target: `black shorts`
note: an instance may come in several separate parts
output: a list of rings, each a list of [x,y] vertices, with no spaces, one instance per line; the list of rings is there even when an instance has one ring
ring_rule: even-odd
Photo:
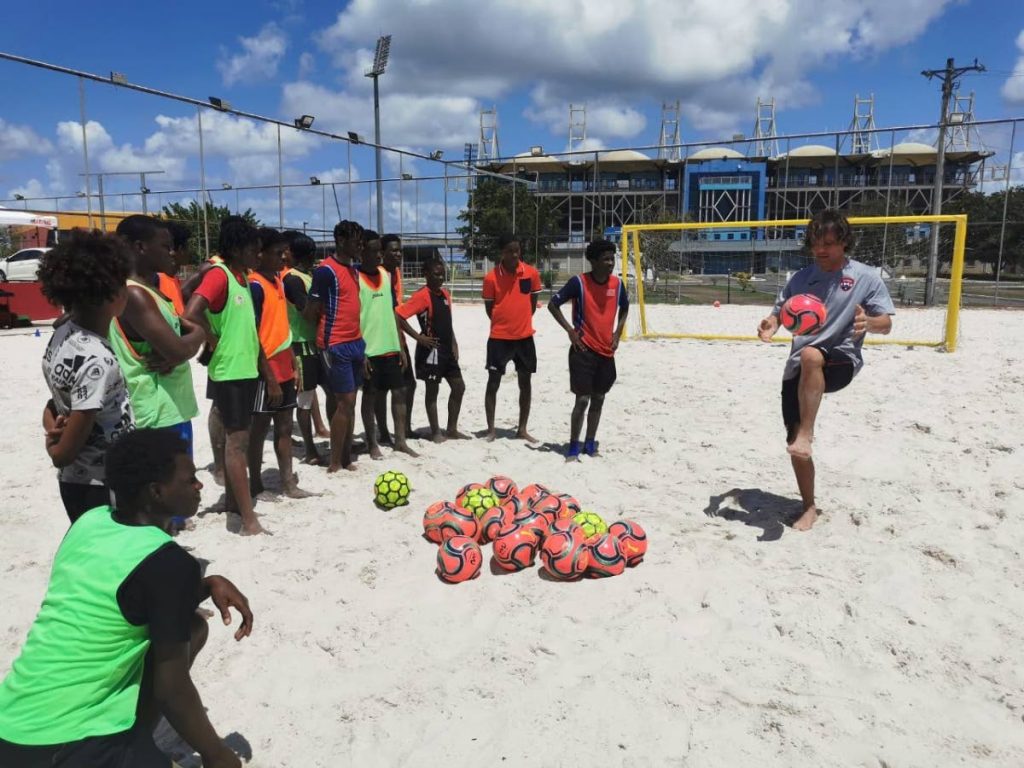
[[[57,745],[41,746],[27,746],[12,744],[0,739],[0,768],[125,768],[171,768],[172,762],[156,745],[150,732],[138,724],[132,729],[111,735],[92,737]]]
[[[781,399],[783,420],[787,433],[787,442],[792,443],[795,438],[797,429],[800,423],[799,391],[800,371],[798,367],[796,376],[782,381]],[[821,350],[825,358],[824,376],[826,393],[831,393],[839,391],[846,387],[853,379],[855,371],[853,363],[849,358],[841,354],[835,354],[831,357],[825,350]]]
[[[461,370],[451,351],[440,346],[432,349],[417,344],[415,355],[416,378],[430,382],[439,382],[443,379],[449,380],[462,377]]]
[[[248,379],[220,381],[208,380],[208,396],[218,410],[225,430],[229,432],[248,430],[251,425],[252,416],[256,399],[257,388],[260,380],[256,378]]]
[[[614,357],[607,357],[598,354],[589,349],[578,351],[570,346],[568,357],[570,380],[570,389],[573,394],[586,396],[595,395],[605,395],[612,387],[616,380],[617,374]]]
[[[295,367],[298,374],[297,392],[305,392],[314,390],[319,386],[326,386],[326,377],[324,373],[320,352],[313,342],[297,342],[292,344],[292,350],[295,357]]]
[[[364,383],[364,390],[389,391],[403,388],[406,386],[401,365],[401,357],[397,354],[384,355],[367,358],[371,368],[369,376]]]
[[[93,485],[65,482],[59,482],[60,495],[70,522],[74,523],[79,517],[87,511],[97,507],[111,504],[111,494],[109,488],[105,485]]]
[[[486,363],[486,369],[504,375],[509,361],[514,361],[516,372],[536,373],[537,365],[536,350],[533,337],[529,336],[523,339],[513,340],[508,340],[489,338],[487,342]]]
[[[257,388],[253,413],[267,414],[290,410],[296,408],[296,388],[294,379],[279,383],[283,395],[281,403],[275,406],[269,404],[266,383],[260,378]]]

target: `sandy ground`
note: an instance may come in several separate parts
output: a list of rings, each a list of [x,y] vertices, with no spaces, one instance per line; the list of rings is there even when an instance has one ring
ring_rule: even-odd
[[[604,457],[566,466],[560,454],[571,408],[564,335],[544,313],[537,316],[539,361],[531,428],[542,444],[532,447],[510,440],[414,444],[422,458],[360,459],[358,473],[332,476],[303,467],[301,483],[323,497],[258,505],[273,538],[243,539],[227,533],[222,515],[206,514],[179,541],[247,592],[257,616],[254,635],[238,645],[217,625],[193,672],[216,728],[258,766],[635,766],[1024,766],[1024,606],[1021,595],[1024,492],[1024,315],[974,310],[964,314],[962,348],[953,356],[922,347],[869,348],[866,368],[850,388],[824,400],[816,446],[822,521],[810,534],[795,533],[782,522],[797,510],[795,486],[784,449],[778,399],[783,346],[681,341],[628,342],[619,350],[619,383],[609,396],[600,435]],[[498,472],[572,493],[608,519],[629,516],[645,525],[651,545],[646,562],[618,578],[567,584],[543,580],[537,569],[448,587],[433,576],[435,548],[421,538],[421,514],[428,504]],[[6,424],[0,439],[3,487],[0,674],[8,669],[38,608],[66,520],[41,446],[39,415],[45,396],[38,363],[49,333],[1,337]],[[468,388],[461,426],[475,432],[483,428],[483,309],[472,304],[455,310]],[[661,324],[751,331],[763,308],[661,308]],[[387,467],[407,471],[415,487],[411,506],[384,513],[371,504],[371,480]],[[499,427],[515,426],[515,378],[508,376],[499,395]],[[203,421],[196,424],[199,464],[211,457]],[[217,501],[222,490],[210,481],[203,492],[204,507]],[[414,424],[426,426],[420,398]]]

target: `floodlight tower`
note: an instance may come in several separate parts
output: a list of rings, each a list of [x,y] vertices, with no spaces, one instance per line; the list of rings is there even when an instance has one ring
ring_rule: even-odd
[[[390,53],[391,35],[382,35],[377,41],[373,66],[365,75],[373,80],[375,131],[376,194],[377,200],[377,224],[378,232],[384,234],[383,215],[382,163],[380,121],[379,92],[379,78],[386,70]]]

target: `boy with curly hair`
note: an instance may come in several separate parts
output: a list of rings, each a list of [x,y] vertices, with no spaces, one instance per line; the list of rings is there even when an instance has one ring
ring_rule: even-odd
[[[107,449],[119,436],[133,428],[133,415],[123,375],[107,337],[112,320],[124,311],[127,300],[126,280],[131,272],[132,256],[118,236],[76,230],[63,242],[43,256],[38,273],[43,293],[53,304],[64,307],[66,319],[54,331],[42,359],[42,372],[51,396],[44,414],[44,425],[47,429],[46,449],[54,466],[59,469],[60,496],[72,524],[87,510],[110,503],[110,494],[103,465]]]

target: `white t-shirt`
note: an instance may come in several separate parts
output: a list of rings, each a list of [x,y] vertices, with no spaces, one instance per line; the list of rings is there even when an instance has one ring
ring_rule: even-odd
[[[105,338],[68,321],[56,329],[47,346],[42,363],[42,371],[58,414],[68,416],[73,411],[96,411],[93,428],[82,450],[71,464],[59,470],[59,479],[63,482],[91,485],[103,485],[105,481],[104,459],[107,449],[120,435],[133,428],[133,416],[124,379],[112,349]]]

